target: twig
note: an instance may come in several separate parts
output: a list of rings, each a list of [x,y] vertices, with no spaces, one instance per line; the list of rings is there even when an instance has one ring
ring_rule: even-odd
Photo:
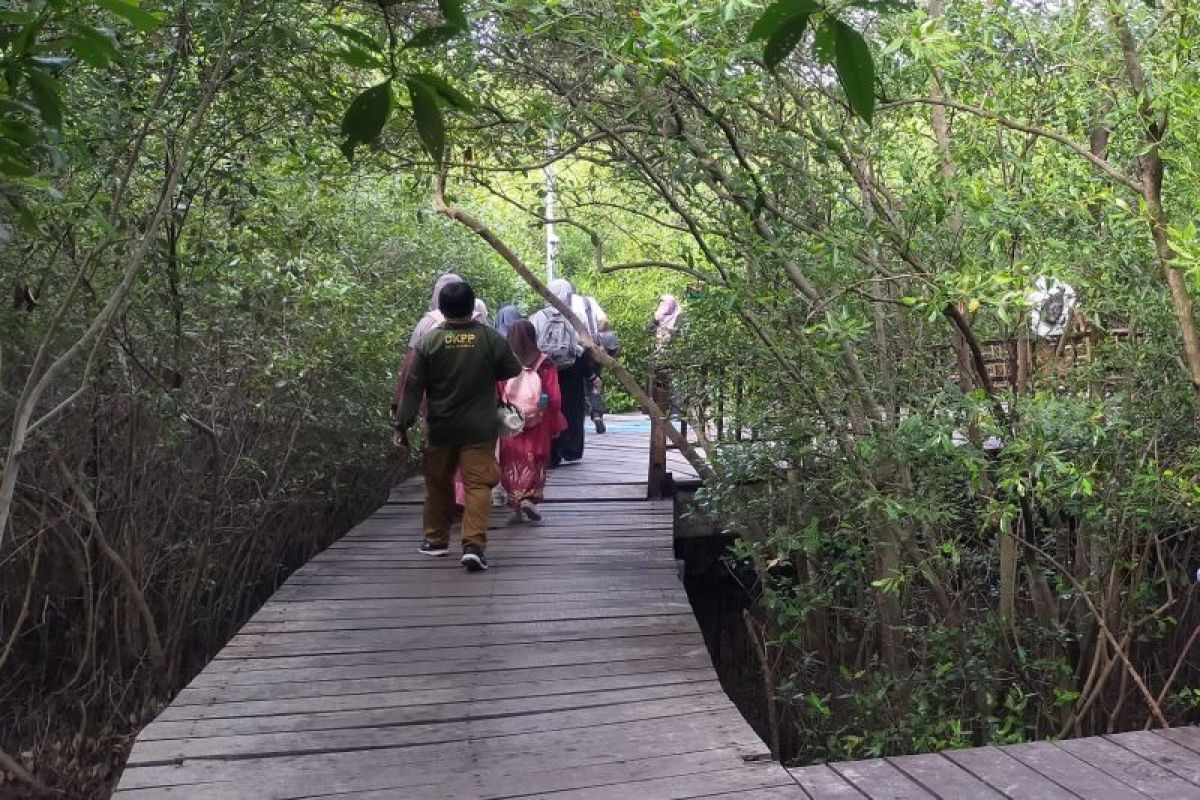
[[[759,664],[761,677],[764,689],[768,720],[771,754],[773,759],[779,759],[781,749],[777,702],[775,697],[776,691],[774,686],[773,675],[764,643],[748,609],[743,609],[743,619],[752,649]]]
[[[56,463],[62,476],[83,507],[82,515],[91,527],[101,551],[113,564],[122,578],[143,622],[151,661],[160,672],[165,668],[165,656],[155,620],[139,584],[127,562],[122,556],[110,543],[98,518],[95,506],[78,482],[68,466],[60,457],[56,457]]]
[[[1164,701],[1180,670],[1187,659],[1188,655],[1200,636],[1200,625],[1197,625],[1188,639],[1186,644],[1182,650],[1172,670],[1158,695],[1157,700],[1160,704]],[[1152,720],[1148,719],[1144,728],[1149,729]]]
[[[5,645],[3,651],[0,651],[0,669],[4,666],[15,644],[30,610],[30,604],[40,562],[43,541],[41,533],[37,534],[37,543],[21,607]]]
[[[1150,692],[1141,676],[1131,662],[1092,600],[1083,584],[1054,557],[1040,547],[1014,533],[1013,537],[1024,545],[1044,558],[1070,582],[1088,607],[1101,631],[1122,663],[1127,673],[1143,697],[1154,718],[1162,728],[1169,728],[1170,724],[1166,719],[1158,702]]]
[[[40,796],[50,796],[58,794],[42,783],[18,762],[0,748],[0,768],[10,773]]]

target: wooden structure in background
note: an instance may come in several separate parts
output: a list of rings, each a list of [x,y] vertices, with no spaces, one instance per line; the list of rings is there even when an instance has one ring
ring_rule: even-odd
[[[1104,340],[1120,343],[1136,341],[1136,333],[1128,327],[1120,326],[1101,331],[1079,320],[1066,335],[1039,341],[1030,341],[1023,338],[983,341],[981,345],[986,370],[993,387],[999,390],[1011,390],[1014,384],[1014,376],[1027,373],[1035,383],[1064,376],[1080,366],[1092,362],[1095,348]],[[1024,357],[1030,362],[1023,370],[1021,348],[1029,347]]]

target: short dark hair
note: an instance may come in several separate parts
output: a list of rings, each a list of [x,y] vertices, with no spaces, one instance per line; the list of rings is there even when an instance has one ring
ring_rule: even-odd
[[[438,308],[446,319],[463,319],[472,317],[475,305],[475,295],[471,286],[464,281],[446,285],[440,292],[438,296]]]

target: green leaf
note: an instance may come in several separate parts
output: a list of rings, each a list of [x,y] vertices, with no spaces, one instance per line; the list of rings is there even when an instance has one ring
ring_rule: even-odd
[[[25,73],[30,89],[30,95],[47,125],[53,128],[61,130],[63,122],[63,113],[60,89],[58,82],[52,77],[40,69],[32,68],[26,68]]]
[[[95,4],[130,23],[134,28],[143,33],[147,33],[156,29],[162,23],[162,16],[152,13],[140,8],[137,3],[131,0],[94,0]]]
[[[813,52],[818,61],[832,67],[836,59],[835,52],[835,32],[832,18],[826,17],[823,23],[817,27],[814,33],[814,41]]]
[[[465,14],[463,10],[461,0],[438,0],[438,5],[441,12],[448,25],[456,28],[462,31],[466,31],[468,27],[468,22]]]
[[[329,24],[324,27],[326,27],[340,36],[352,45],[362,48],[375,53],[383,54],[384,50],[380,44],[373,36],[358,30],[343,25],[335,24]]]
[[[795,48],[803,36],[809,21],[809,14],[804,13],[785,20],[769,37],[764,47],[764,60],[768,70],[774,72],[776,68]]]
[[[821,10],[821,6],[813,0],[779,0],[766,8],[753,24],[746,42],[769,39],[784,23],[799,15],[809,15]]]
[[[360,93],[349,105],[342,120],[341,131],[346,140],[343,146],[343,153],[348,149],[351,154],[356,144],[372,142],[378,138],[392,111],[392,98],[391,81],[387,80]]]
[[[443,25],[427,28],[419,31],[405,43],[404,49],[421,48],[435,46],[449,41],[462,33],[462,29],[449,25]]]
[[[835,68],[852,110],[870,125],[872,121],[875,104],[874,87],[874,63],[869,47],[861,34],[838,20],[831,20],[834,36]]]
[[[50,18],[49,15],[42,14],[37,16],[29,23],[22,26],[11,39],[12,43],[9,47],[10,53],[16,55],[24,54],[34,49],[41,33]]]
[[[110,31],[103,31],[82,23],[75,23],[70,26],[70,33],[67,38],[67,44],[71,51],[84,62],[96,68],[104,68],[119,57],[115,39]]]
[[[348,47],[343,50],[334,52],[334,56],[350,66],[367,69],[382,69],[387,66],[386,62],[378,56],[356,47]]]
[[[420,139],[425,149],[440,167],[443,160],[445,149],[445,133],[444,122],[438,100],[438,92],[420,80],[409,77],[407,81],[415,121]]]
[[[473,111],[477,106],[471,99],[451,85],[443,77],[429,73],[420,73],[409,76],[413,80],[417,80],[425,84],[435,92],[446,103],[454,108],[465,111]]]
[[[0,147],[7,140],[15,143],[24,151],[29,150],[36,146],[42,139],[41,131],[22,119],[16,118],[0,118]]]

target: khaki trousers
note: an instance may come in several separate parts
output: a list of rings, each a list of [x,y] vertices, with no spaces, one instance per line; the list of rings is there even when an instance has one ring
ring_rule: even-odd
[[[491,489],[499,483],[500,473],[495,454],[496,442],[493,440],[472,445],[458,446],[427,444],[423,460],[423,472],[425,480],[424,529],[425,539],[434,544],[448,544],[455,505],[454,474],[460,468],[466,497],[462,526],[462,546],[473,545],[482,552],[486,545],[488,524],[492,500]]]

